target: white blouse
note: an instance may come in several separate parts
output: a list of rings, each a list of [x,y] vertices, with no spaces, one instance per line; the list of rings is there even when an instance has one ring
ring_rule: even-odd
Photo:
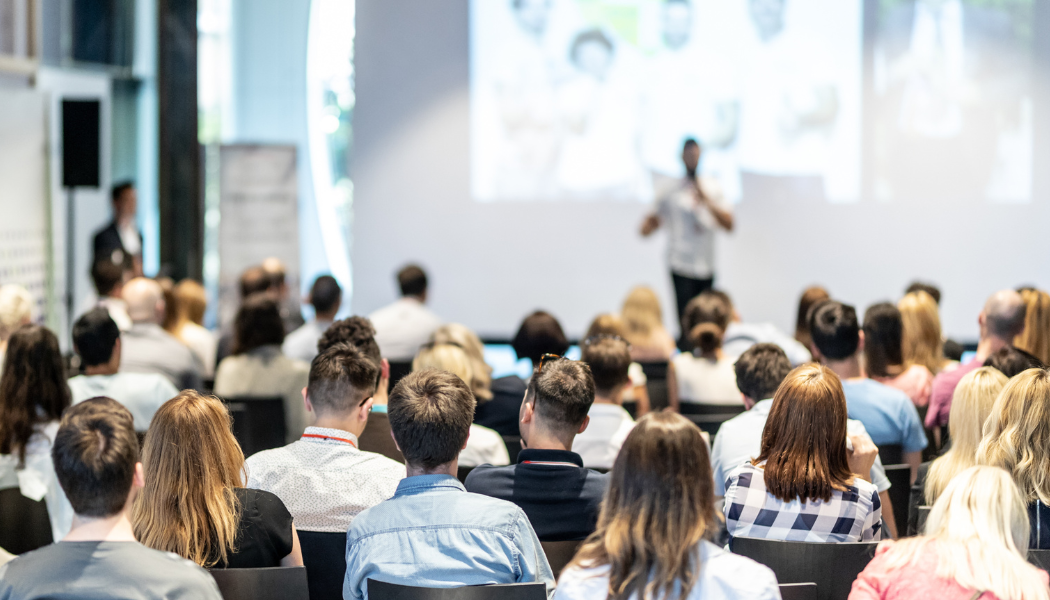
[[[59,426],[58,420],[34,426],[34,432],[26,447],[25,464],[22,470],[18,468],[18,454],[0,455],[0,489],[19,488],[23,496],[35,501],[45,499],[52,528],[53,539],[57,542],[66,536],[71,529],[73,510],[56,477],[51,456],[51,451]]]

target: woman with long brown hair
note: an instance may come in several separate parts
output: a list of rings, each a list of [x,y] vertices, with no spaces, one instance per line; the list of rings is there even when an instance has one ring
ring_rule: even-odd
[[[145,485],[133,509],[133,522],[137,539],[146,546],[174,553],[208,568],[253,568],[302,565],[298,538],[291,516],[279,498],[268,492],[244,488],[244,456],[232,433],[230,416],[224,404],[217,398],[186,390],[164,404],[155,415],[146,436],[142,457]]]
[[[903,358],[903,343],[902,339],[903,323],[901,314],[898,308],[892,304],[884,302],[872,305],[866,310],[863,323],[865,370],[868,377],[879,382],[904,392],[918,408],[927,406],[932,392],[933,373],[923,364],[909,363]]]
[[[679,414],[658,411],[642,417],[627,438],[611,470],[609,486],[600,513],[596,531],[586,540],[559,580],[554,600],[703,600],[729,597],[746,600],[780,598],[776,578],[769,569],[741,556],[730,554],[707,540],[719,529],[714,502],[712,473],[707,448],[698,428]]]
[[[810,364],[792,370],[776,391],[763,432],[759,457],[729,472],[725,497],[726,525],[731,536],[810,542],[848,542],[877,540],[881,538],[881,503],[876,486],[866,480],[878,452],[873,444],[858,436],[847,436],[847,406],[841,383],[837,375],[825,366]]]

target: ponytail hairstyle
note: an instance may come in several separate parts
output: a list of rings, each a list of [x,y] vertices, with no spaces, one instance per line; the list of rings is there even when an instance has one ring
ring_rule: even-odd
[[[703,357],[713,357],[714,353],[721,348],[724,335],[732,314],[732,306],[727,300],[724,294],[711,291],[705,291],[690,301],[685,308],[683,319],[683,329],[690,344]]]

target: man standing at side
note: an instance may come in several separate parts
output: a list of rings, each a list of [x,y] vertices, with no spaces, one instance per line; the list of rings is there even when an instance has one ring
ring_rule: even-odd
[[[397,279],[402,297],[395,302],[374,312],[368,317],[376,331],[376,340],[384,357],[393,362],[402,362],[411,361],[421,346],[427,342],[434,331],[443,324],[439,318],[425,306],[428,296],[428,281],[426,273],[418,265],[408,265],[398,272]]]
[[[111,193],[113,212],[113,221],[106,227],[96,233],[93,239],[93,263],[106,259],[117,265],[131,264],[136,276],[142,276],[142,237],[136,225],[137,201],[137,193],[133,183],[129,181],[120,183],[114,186]]]
[[[120,371],[143,373],[157,373],[166,377],[179,389],[202,389],[202,365],[190,349],[161,327],[165,312],[165,302],[162,289],[156,281],[140,277],[130,281],[125,285],[123,293],[133,325],[130,329],[122,334],[122,353]]]
[[[286,336],[282,349],[283,353],[290,358],[310,363],[317,354],[317,342],[333,322],[341,306],[341,297],[342,291],[336,279],[329,275],[323,275],[316,279],[311,289],[309,300],[315,311],[314,319],[304,324]]]

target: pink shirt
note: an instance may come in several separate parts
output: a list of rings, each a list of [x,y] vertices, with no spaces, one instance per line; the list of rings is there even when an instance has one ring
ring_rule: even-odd
[[[908,395],[914,404],[918,407],[926,406],[929,402],[932,391],[933,375],[926,366],[915,364],[895,377],[872,377],[872,379],[901,391]]]
[[[982,362],[975,359],[950,371],[944,371],[937,375],[933,381],[929,407],[925,420],[925,426],[931,428],[948,424],[949,413],[953,394],[959,382],[966,374],[982,366]]]

